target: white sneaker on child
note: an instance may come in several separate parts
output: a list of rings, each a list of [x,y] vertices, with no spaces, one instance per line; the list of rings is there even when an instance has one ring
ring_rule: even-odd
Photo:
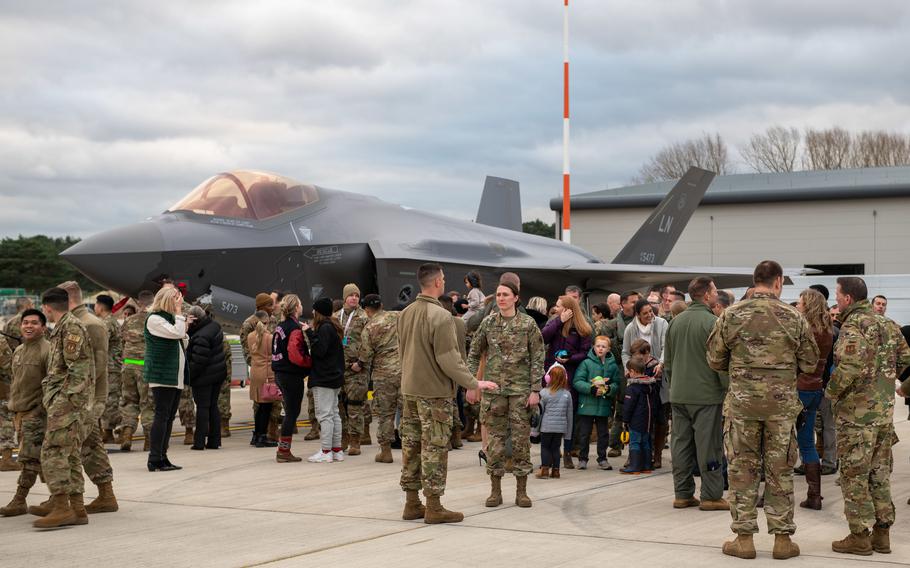
[[[345,455],[343,451],[337,451],[339,452],[332,451],[331,453],[332,457],[332,461],[341,462],[345,461]]]
[[[307,461],[311,463],[331,463],[333,460],[331,452],[323,452],[322,450],[318,450],[316,453],[309,457]]]

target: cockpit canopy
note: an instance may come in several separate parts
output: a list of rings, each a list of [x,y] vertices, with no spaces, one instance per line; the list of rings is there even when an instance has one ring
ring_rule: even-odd
[[[311,204],[319,200],[318,192],[314,186],[303,184],[292,179],[269,173],[245,170],[239,170],[218,174],[206,180],[167,211],[188,211],[202,215],[258,220],[268,219]]]

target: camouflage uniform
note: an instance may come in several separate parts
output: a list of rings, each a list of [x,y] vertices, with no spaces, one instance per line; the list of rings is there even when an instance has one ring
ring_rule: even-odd
[[[444,494],[446,484],[448,451],[447,446],[450,440],[452,428],[452,416],[455,411],[453,399],[423,397],[408,395],[402,395],[402,417],[400,425],[400,433],[402,440],[402,466],[400,485],[403,491],[418,491],[422,488],[425,496],[440,496]]]
[[[707,360],[712,369],[729,374],[729,389],[724,402],[724,446],[729,465],[731,528],[736,534],[753,534],[758,532],[756,507],[763,463],[766,479],[764,508],[770,534],[794,534],[796,527],[793,518],[793,470],[798,454],[794,422],[802,408],[796,389],[797,371],[812,372],[818,363],[819,351],[807,322],[797,311],[768,292],[756,292],[751,300],[741,302],[727,309],[717,321],[708,339]]]
[[[223,423],[229,423],[232,416],[231,407],[231,391],[232,369],[232,357],[231,346],[228,340],[224,338],[223,347],[225,355],[226,371],[226,380],[222,382],[221,389],[219,394],[218,405],[220,417]]]
[[[12,351],[6,341],[0,341],[0,451],[12,450],[16,447],[15,440],[14,413],[8,409],[8,401],[12,375]]]
[[[125,319],[121,331],[122,359],[120,412],[122,426],[131,428],[135,431],[140,420],[145,434],[150,433],[154,415],[154,404],[147,385],[143,379],[143,372],[145,349],[144,329],[147,312],[141,311]]]
[[[10,399],[11,410],[16,412],[20,445],[19,446],[18,460],[24,471],[31,471],[35,475],[40,474],[41,470],[40,459],[41,449],[45,434],[47,416],[42,402],[41,381],[47,374],[47,366],[50,349],[50,343],[42,337],[34,341],[24,343],[14,351],[12,363],[12,372],[16,395]],[[20,483],[23,478],[29,476],[20,476]]]
[[[343,343],[344,347],[345,371],[344,386],[343,390],[344,398],[341,415],[343,426],[343,432],[347,433],[350,439],[359,441],[364,429],[364,411],[363,407],[367,402],[367,394],[369,386],[369,376],[365,369],[355,373],[350,367],[359,360],[360,346],[363,331],[368,319],[364,310],[358,306],[353,310],[347,310],[343,308],[334,314],[344,329]]]
[[[530,410],[527,405],[530,392],[539,392],[544,371],[545,350],[542,335],[533,318],[525,314],[517,313],[513,318],[506,318],[497,312],[485,318],[473,336],[468,365],[471,372],[476,376],[482,356],[486,354],[484,380],[496,382],[500,389],[495,392],[484,392],[481,404],[482,421],[488,432],[487,455],[487,474],[496,477],[503,477],[507,438],[510,429],[513,464],[513,472],[516,477],[526,477],[532,470],[530,455]]]
[[[178,409],[179,420],[182,426],[186,429],[195,428],[196,419],[195,408],[195,403],[192,396],[192,388],[184,388],[181,393]]]
[[[253,314],[242,323],[240,331],[240,343],[248,369],[251,365],[251,357],[247,340],[248,335],[254,331],[258,322],[258,318]],[[281,415],[283,406],[281,401],[276,401],[272,403],[272,410],[270,416],[270,423],[279,427],[282,421]],[[274,333],[278,323],[274,315],[270,315],[268,326],[269,333]],[[258,403],[253,402],[253,412],[254,416],[258,407]],[[311,419],[315,416],[314,412],[310,414]],[[312,401],[312,394],[310,398]]]
[[[16,349],[20,343],[16,340],[21,338],[21,327],[22,313],[20,312],[7,321],[4,328],[6,342],[11,351]]]
[[[82,463],[86,473],[95,485],[113,482],[113,473],[109,458],[104,447],[100,421],[105,410],[107,395],[107,372],[109,360],[108,349],[108,327],[84,306],[80,306],[70,311],[84,324],[89,337],[95,363],[94,397],[90,415],[83,418],[84,438],[81,455]]]
[[[894,383],[899,373],[910,364],[910,350],[896,323],[873,312],[869,300],[863,300],[848,307],[839,315],[842,323],[835,351],[836,366],[824,394],[832,402],[836,427],[838,458],[841,470],[840,482],[844,500],[845,515],[852,533],[860,533],[875,526],[886,528],[894,524],[895,512],[891,498],[890,479],[893,464],[891,448],[893,435]]]
[[[120,325],[117,320],[111,313],[102,319],[108,331],[108,393],[104,413],[102,417],[102,427],[106,429],[113,429],[121,424],[120,402],[121,394],[122,345],[120,331]]]
[[[391,445],[394,440],[394,422],[400,399],[401,369],[398,347],[398,334],[397,327],[399,312],[382,311],[375,314],[364,327],[360,346],[359,359],[364,366],[370,369],[378,422],[377,438],[380,445]]]
[[[47,412],[47,428],[40,456],[40,460],[46,481],[52,495],[67,494],[82,494],[84,490],[81,453],[85,434],[85,426],[93,415],[96,370],[93,350],[88,332],[76,316],[68,312],[56,324],[50,336],[51,345],[46,376],[42,382],[43,405]]]

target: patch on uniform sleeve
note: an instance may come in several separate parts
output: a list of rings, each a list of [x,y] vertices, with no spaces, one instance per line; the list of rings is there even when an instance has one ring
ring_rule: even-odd
[[[844,350],[844,354],[850,356],[855,355],[857,350],[856,344],[852,343],[848,343],[845,347]]]
[[[64,351],[68,354],[74,354],[78,351],[83,340],[81,336],[74,334],[68,333],[64,339]]]

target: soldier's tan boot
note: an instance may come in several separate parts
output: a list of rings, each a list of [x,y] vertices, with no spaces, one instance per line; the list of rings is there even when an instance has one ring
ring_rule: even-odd
[[[42,517],[47,516],[51,512],[52,508],[53,500],[53,496],[50,496],[48,499],[38,505],[33,505],[28,507],[28,513],[32,515]]]
[[[415,520],[424,518],[426,509],[420,500],[418,490],[410,491],[406,491],[406,501],[402,516],[402,520]]]
[[[28,507],[26,502],[26,498],[30,489],[19,484],[16,493],[10,503],[0,509],[0,516],[7,517],[18,516],[26,514],[28,511]]]
[[[730,507],[729,502],[722,498],[721,499],[711,500],[702,500],[699,505],[699,509],[703,511],[729,511]]]
[[[360,441],[359,437],[351,436],[350,441],[350,445],[347,454],[353,456],[360,455],[361,453],[360,445]]]
[[[33,522],[33,527],[43,529],[54,528],[76,524],[77,518],[75,513],[70,505],[69,496],[66,494],[56,494],[51,497],[51,510],[47,515]]]
[[[890,544],[890,529],[887,527],[879,527],[877,526],[873,528],[871,539],[871,545],[874,551],[878,553],[883,553],[887,554],[891,553]]]
[[[190,427],[186,427],[184,439],[183,441],[183,445],[194,445],[194,428]]]
[[[529,508],[532,506],[532,502],[527,493],[527,476],[516,477],[516,483],[517,481],[515,504],[520,507],[525,508]]]
[[[678,498],[674,499],[673,504],[673,508],[680,509],[700,506],[701,503],[699,499],[692,497],[687,498]]]
[[[120,443],[120,447],[121,451],[127,452],[131,451],[132,443],[132,437],[135,430],[131,427],[127,426],[121,429]]]
[[[88,512],[84,504],[83,494],[71,494],[69,497],[69,503],[76,517],[75,525],[84,525],[89,523]]]
[[[495,507],[501,505],[503,501],[502,497],[501,484],[502,477],[492,475],[490,476],[491,484],[491,495],[486,499],[485,504],[488,507]]]
[[[111,512],[116,512],[119,508],[115,495],[113,491],[111,482],[98,484],[99,496],[86,506],[87,513],[93,514]]]
[[[832,542],[832,550],[839,553],[848,554],[852,554],[866,556],[872,555],[873,551],[870,535],[868,529],[860,533],[855,533],[851,532],[847,537],[839,541]]]
[[[451,437],[450,442],[453,449],[459,449],[463,447],[463,444],[461,434],[461,428],[454,428]]]
[[[439,495],[427,496],[427,502],[424,517],[424,523],[429,524],[454,523],[463,521],[464,515],[459,512],[450,511],[444,508],[441,504]]]
[[[391,448],[389,444],[382,444],[380,453],[376,454],[375,461],[379,463],[393,463],[393,457],[391,453]]]
[[[775,534],[775,541],[771,556],[775,559],[787,559],[799,556],[800,552],[799,546],[791,540],[791,536],[788,534]]]
[[[229,419],[223,418],[221,420],[221,438],[231,437],[230,424]]]
[[[0,471],[21,471],[21,466],[12,456],[12,449],[7,449],[0,452]]]
[[[311,420],[311,427],[309,432],[304,436],[304,440],[309,441],[316,440],[320,438],[320,429],[319,424],[316,420]]]
[[[150,436],[148,431],[144,431],[144,436],[143,451],[146,452],[150,451]]]
[[[753,534],[737,534],[736,539],[724,543],[722,548],[723,554],[745,559],[756,559],[756,550],[754,546]]]

